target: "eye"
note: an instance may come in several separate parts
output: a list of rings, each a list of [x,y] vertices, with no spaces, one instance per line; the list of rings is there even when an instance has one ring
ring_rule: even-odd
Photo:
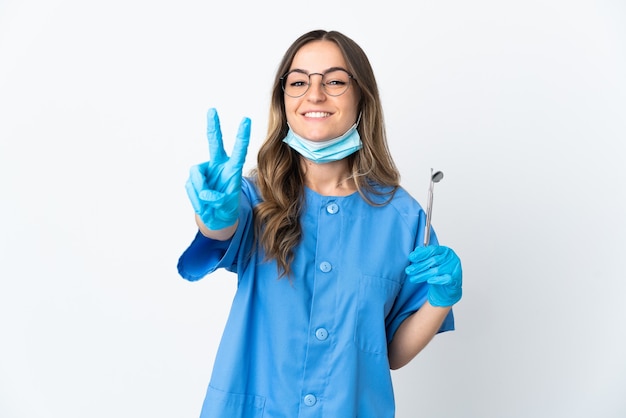
[[[306,81],[297,80],[295,81],[290,82],[287,84],[293,87],[301,87],[307,84]]]
[[[309,79],[307,75],[299,72],[292,72],[287,75],[286,80],[286,84],[287,86],[296,87],[302,87],[308,85],[309,81]]]
[[[324,75],[324,84],[327,89],[333,92],[342,91],[347,88],[350,82],[350,76],[346,71],[342,70],[334,70],[329,72]]]
[[[330,79],[326,81],[325,84],[329,86],[343,86],[348,83],[347,82],[347,81],[339,79]]]

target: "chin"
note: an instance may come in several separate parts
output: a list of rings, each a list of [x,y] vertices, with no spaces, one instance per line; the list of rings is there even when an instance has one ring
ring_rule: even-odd
[[[340,135],[335,135],[335,136],[327,134],[314,133],[310,133],[302,137],[311,141],[318,142],[322,142],[327,141],[336,137]]]

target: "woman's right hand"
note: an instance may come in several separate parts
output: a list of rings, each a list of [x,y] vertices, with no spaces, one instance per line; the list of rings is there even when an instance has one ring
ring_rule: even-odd
[[[251,122],[249,118],[245,118],[241,121],[232,153],[230,157],[225,153],[217,110],[210,108],[207,114],[207,135],[209,146],[210,160],[191,167],[190,174],[185,186],[189,198],[195,211],[200,219],[209,230],[219,230],[235,225],[238,219],[242,177],[242,172],[249,142]]]

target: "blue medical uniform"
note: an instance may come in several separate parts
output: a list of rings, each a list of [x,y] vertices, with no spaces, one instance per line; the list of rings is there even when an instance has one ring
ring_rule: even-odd
[[[302,241],[295,249],[292,280],[278,278],[276,262],[265,260],[263,250],[252,248],[254,235],[252,209],[261,199],[252,179],[244,178],[239,223],[236,233],[228,242],[215,241],[198,234],[179,259],[178,269],[182,277],[194,282],[221,267],[237,273],[238,285],[216,358],[200,418],[289,418],[328,417],[391,418],[395,415],[394,397],[387,353],[387,346],[401,322],[421,307],[427,298],[427,284],[412,284],[404,273],[410,251],[423,242],[425,215],[419,204],[402,188],[398,189],[390,204],[378,207],[370,205],[357,193],[342,197],[324,196],[306,188],[304,210],[300,219],[303,231]],[[439,332],[454,329],[454,319],[451,310]],[[430,243],[437,244],[437,237],[432,234]]]

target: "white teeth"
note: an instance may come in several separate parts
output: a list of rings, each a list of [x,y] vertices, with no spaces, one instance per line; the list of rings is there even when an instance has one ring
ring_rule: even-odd
[[[321,118],[330,116],[330,113],[324,112],[307,112],[306,114],[305,112],[305,117],[317,118]]]

